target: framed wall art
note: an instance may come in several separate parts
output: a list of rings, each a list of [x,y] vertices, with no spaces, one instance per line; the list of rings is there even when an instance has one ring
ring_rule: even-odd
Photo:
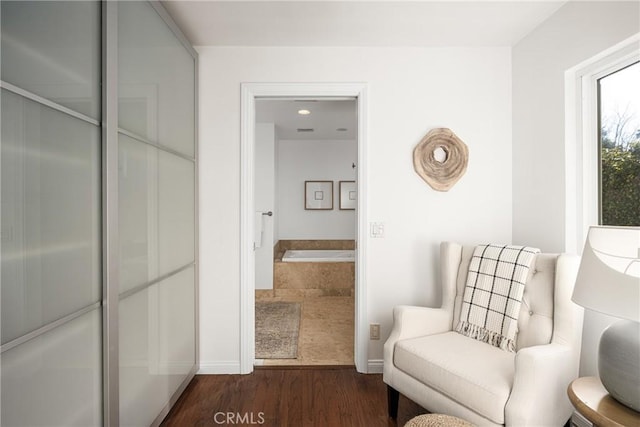
[[[339,181],[339,193],[340,197],[339,202],[339,210],[355,210],[357,205],[357,192],[356,185],[355,181]]]
[[[333,181],[305,181],[305,210],[333,210]]]

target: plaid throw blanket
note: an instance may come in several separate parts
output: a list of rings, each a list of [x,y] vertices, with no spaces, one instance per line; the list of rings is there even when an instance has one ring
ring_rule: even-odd
[[[488,244],[476,246],[469,268],[462,306],[460,320],[456,328],[457,332],[500,348],[507,351],[515,352],[517,325],[525,283],[528,276],[529,269],[535,256],[541,250],[534,248],[518,246]]]

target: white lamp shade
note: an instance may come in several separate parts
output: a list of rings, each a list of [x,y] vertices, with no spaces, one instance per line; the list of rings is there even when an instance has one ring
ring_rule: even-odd
[[[585,245],[572,299],[576,303],[586,308],[609,315],[634,321],[640,323],[640,227],[594,227],[590,228]]]

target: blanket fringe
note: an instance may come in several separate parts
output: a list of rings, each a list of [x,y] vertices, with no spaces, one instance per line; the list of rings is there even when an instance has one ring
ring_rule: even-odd
[[[511,352],[515,352],[515,341],[495,332],[486,329],[477,325],[472,324],[466,321],[459,321],[455,331],[466,336],[502,349]]]

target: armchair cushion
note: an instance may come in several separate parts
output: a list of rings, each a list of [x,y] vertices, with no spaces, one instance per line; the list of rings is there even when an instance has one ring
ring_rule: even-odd
[[[398,341],[395,346],[394,365],[399,369],[414,378],[492,421],[498,424],[504,424],[505,407],[512,389],[515,367],[515,353],[507,352],[479,341],[473,340],[455,332],[448,332],[439,334],[426,336]]]

